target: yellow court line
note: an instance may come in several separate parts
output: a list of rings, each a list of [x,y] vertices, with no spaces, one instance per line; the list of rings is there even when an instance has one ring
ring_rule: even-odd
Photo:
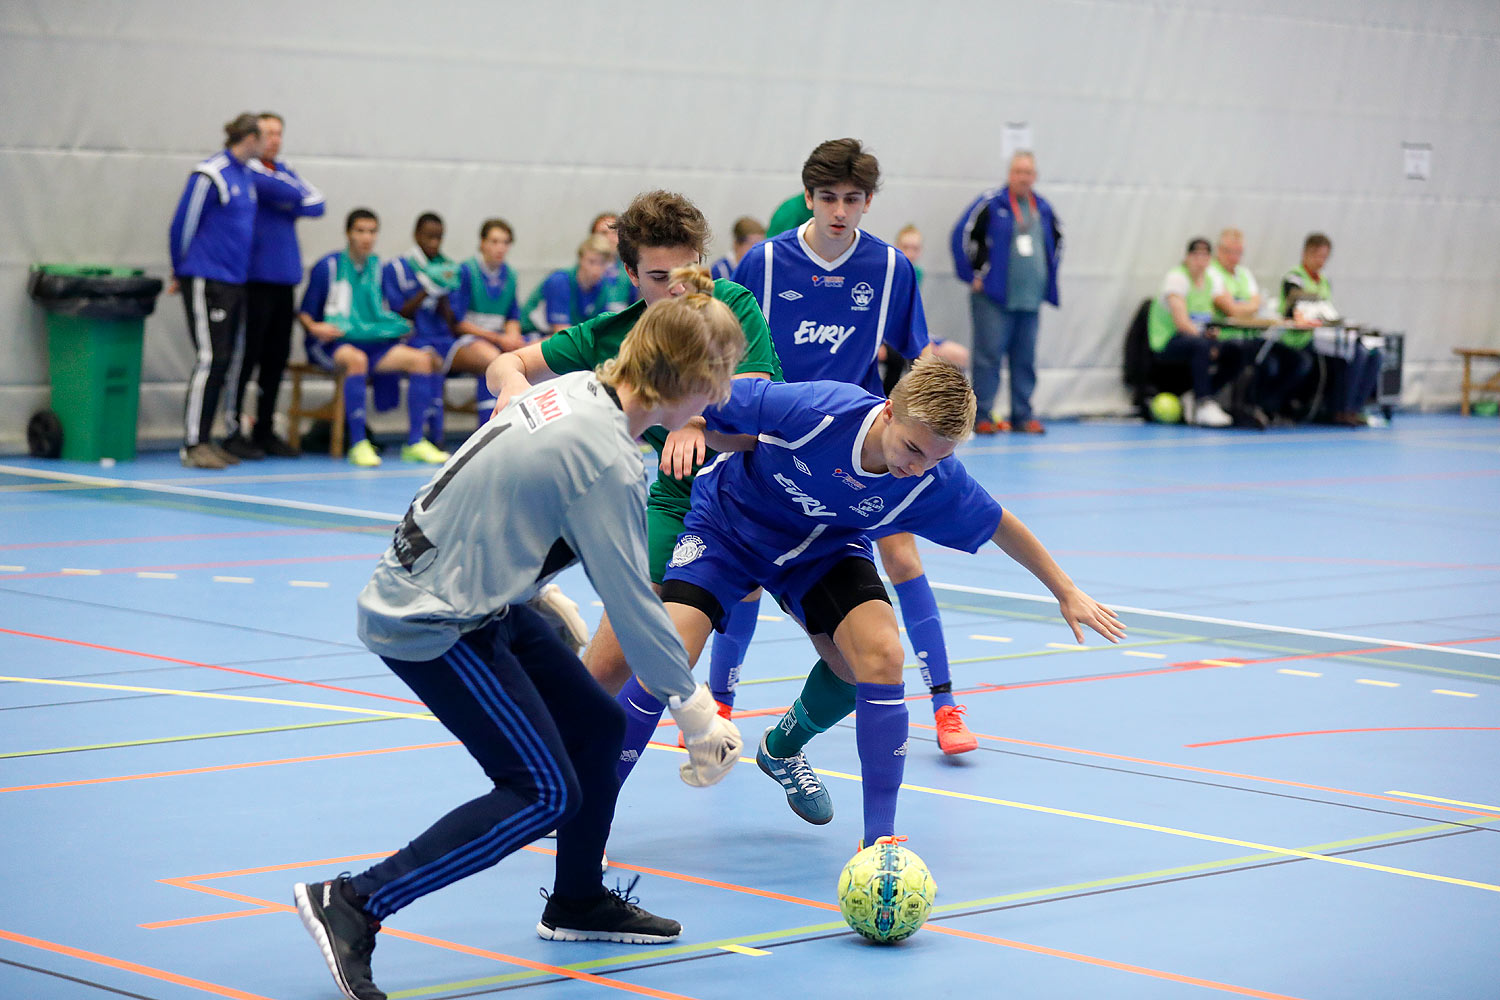
[[[1500,885],[1410,870],[1289,848],[1146,823],[1003,799],[904,783],[899,787],[903,790],[1008,807],[1022,810],[1095,822],[1255,850],[1438,882],[1500,892]],[[863,779],[858,775],[815,768],[816,774],[859,782]]]
[[[1197,662],[1207,665],[1213,666],[1236,667],[1243,667],[1242,663],[1233,661],[1216,659],[1204,659]]]
[[[435,721],[435,717],[429,713],[408,713],[369,709],[321,703],[315,703],[219,693],[77,681],[57,679],[0,676],[0,682],[27,683],[177,696],[320,709],[331,711],[390,718],[408,718]]]
[[[1390,688],[1399,687],[1399,683],[1373,679],[1363,678],[1358,678],[1355,683],[1367,685]]]
[[[753,957],[763,957],[773,955],[771,951],[753,948],[747,946],[735,944],[719,945],[718,947],[722,950],[736,953]]]
[[[1322,673],[1289,668],[1279,668],[1276,672],[1286,675],[1306,677],[1322,677]]]
[[[1474,698],[1478,696],[1476,693],[1451,690],[1447,689],[1433,689],[1432,693],[1443,695],[1470,698]]]
[[[1436,797],[1415,793],[1410,793],[1402,791],[1390,790],[1386,794],[1452,805],[1473,808],[1500,813],[1500,806],[1490,805]]]

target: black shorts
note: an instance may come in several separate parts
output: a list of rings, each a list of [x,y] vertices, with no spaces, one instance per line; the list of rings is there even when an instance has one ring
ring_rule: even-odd
[[[838,561],[794,603],[781,596],[777,597],[778,605],[797,618],[796,604],[800,604],[802,623],[810,635],[832,635],[850,612],[863,603],[876,600],[892,604],[872,560],[862,556],[851,556]],[[712,592],[694,583],[679,579],[668,579],[662,586],[661,596],[664,603],[676,603],[697,608],[705,614],[716,631],[723,631],[724,609],[720,600]]]

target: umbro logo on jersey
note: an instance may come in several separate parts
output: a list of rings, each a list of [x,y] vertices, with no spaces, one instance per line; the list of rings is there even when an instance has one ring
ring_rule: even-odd
[[[794,465],[799,471],[805,475],[811,475],[811,469],[801,460],[794,456],[793,461]]]
[[[830,354],[836,353],[846,338],[855,331],[856,327],[852,325],[846,327],[836,324],[818,324],[811,320],[803,320],[794,333],[794,345],[828,345]]]
[[[789,289],[779,294],[777,297],[790,302],[800,300],[804,296],[800,293]]]
[[[867,310],[874,297],[874,288],[867,282],[860,281],[852,290],[851,295],[855,304],[852,308],[856,310]]]
[[[840,275],[811,275],[811,283],[816,287],[829,288],[843,288],[846,276]]]

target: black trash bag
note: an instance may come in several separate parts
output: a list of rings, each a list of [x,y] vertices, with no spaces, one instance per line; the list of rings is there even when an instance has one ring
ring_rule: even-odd
[[[28,280],[28,293],[50,313],[96,319],[128,320],[144,318],[152,314],[163,285],[161,279],[142,275],[97,275],[49,273],[43,270],[32,270]]]
[[[49,409],[44,409],[34,414],[28,422],[26,434],[29,454],[34,457],[54,459],[61,457],[63,442],[63,427],[56,413]]]

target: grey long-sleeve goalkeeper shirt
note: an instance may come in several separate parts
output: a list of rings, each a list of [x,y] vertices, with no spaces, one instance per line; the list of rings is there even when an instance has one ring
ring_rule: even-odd
[[[575,372],[549,382],[512,401],[498,416],[475,433],[416,495],[390,546],[358,599],[358,635],[367,647],[381,656],[413,661],[437,659],[467,631],[478,628],[512,604],[527,601],[557,572],[579,560],[605,606],[628,662],[655,695],[688,697],[695,687],[684,649],[659,598],[651,590],[648,577],[645,473],[640,448],[629,434],[627,420],[612,392],[588,372]]]

